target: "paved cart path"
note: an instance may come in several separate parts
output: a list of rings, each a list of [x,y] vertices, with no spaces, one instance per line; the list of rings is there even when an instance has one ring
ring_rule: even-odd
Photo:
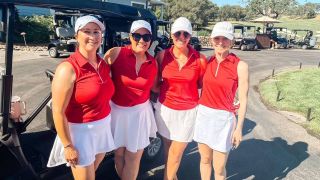
[[[233,51],[249,64],[250,70],[250,82],[249,103],[248,110],[244,127],[244,139],[240,147],[236,150],[231,152],[227,166],[228,175],[228,179],[303,179],[315,180],[320,178],[320,140],[308,134],[303,127],[279,113],[269,110],[261,101],[258,93],[255,89],[261,79],[271,75],[273,67],[276,73],[286,69],[298,69],[301,61],[303,63],[302,68],[309,66],[317,67],[320,60],[320,51],[316,50],[310,50],[306,51],[298,50],[275,50],[251,51],[241,51],[235,50]],[[22,96],[27,102],[30,111],[37,105],[50,89],[50,84],[44,73],[44,69],[54,69],[63,58],[51,59],[44,54],[32,57],[29,53],[25,61],[22,54],[19,60],[16,55],[14,62],[14,66],[13,70],[14,76],[13,94]],[[196,147],[196,143],[191,143],[186,151],[178,174],[179,179],[188,180],[195,180],[200,179],[198,163],[199,163],[199,155]],[[163,174],[163,161],[161,155],[157,160],[150,162],[146,161],[142,161],[139,179],[161,179]],[[29,132],[39,132],[45,129],[45,113],[41,112],[40,116],[32,122],[28,128]],[[99,179],[114,179],[109,177],[113,165],[109,163],[105,163],[99,170]],[[201,52],[207,55],[212,54],[212,50],[208,49]],[[3,66],[3,57],[2,55],[0,65]]]

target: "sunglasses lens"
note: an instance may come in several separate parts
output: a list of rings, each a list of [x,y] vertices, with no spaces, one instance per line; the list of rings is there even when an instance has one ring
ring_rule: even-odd
[[[175,32],[174,35],[176,38],[179,38],[181,34],[181,32],[179,31],[177,32]]]
[[[145,34],[143,35],[142,36],[142,37],[145,42],[149,42],[151,39],[151,34]]]
[[[142,35],[137,33],[133,33],[132,35],[133,39],[137,42],[141,40],[142,37],[143,41],[148,42],[152,39],[152,38],[151,34],[146,34]]]
[[[184,31],[182,32],[183,31],[179,31],[175,33],[174,32],[174,36],[177,38],[179,38],[182,33],[185,39],[186,38],[187,38],[191,35],[189,33]]]
[[[187,32],[185,32],[183,33],[185,38],[188,38],[190,34]]]
[[[136,33],[133,33],[132,36],[135,41],[140,41],[141,37],[141,35]]]

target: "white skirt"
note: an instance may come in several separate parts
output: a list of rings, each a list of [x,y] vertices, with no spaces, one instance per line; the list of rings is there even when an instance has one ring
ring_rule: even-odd
[[[158,102],[154,104],[155,110],[155,116],[159,134],[167,139],[176,141],[181,142],[191,142],[193,137],[194,129],[194,125],[197,111],[197,107],[187,110],[175,110],[168,107],[162,104],[158,101]]]
[[[79,155],[78,166],[83,167],[90,165],[95,161],[95,156],[98,154],[107,152],[111,151],[115,149],[114,141],[111,132],[111,115],[109,115],[103,119],[92,122],[84,123],[69,123],[69,129],[73,146],[77,149]],[[56,138],[48,160],[47,167],[52,167],[67,163],[67,166],[69,166],[65,158],[63,145],[58,135]]]
[[[134,153],[147,147],[150,143],[149,137],[156,137],[157,129],[151,104],[148,99],[148,101],[131,107],[126,107],[117,105],[111,101],[111,106],[112,112],[111,110],[112,119],[111,124],[112,128],[112,132],[115,142],[116,148],[125,147],[129,151]]]
[[[202,143],[207,145],[214,150],[221,152],[229,152],[232,147],[232,135],[234,131],[236,124],[236,119],[234,113],[223,110],[219,110],[211,108],[201,105],[199,105],[197,115],[195,126],[194,139],[197,142]]]

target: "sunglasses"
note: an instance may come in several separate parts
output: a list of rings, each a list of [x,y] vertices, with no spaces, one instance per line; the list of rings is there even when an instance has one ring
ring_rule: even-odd
[[[151,41],[152,37],[152,35],[150,34],[146,34],[142,35],[137,33],[133,33],[131,34],[133,38],[136,42],[139,42],[141,39],[142,38],[144,42],[147,42]]]
[[[190,34],[188,32],[182,31],[178,31],[173,34],[176,38],[179,38],[182,33],[185,39],[186,38],[190,37]]]

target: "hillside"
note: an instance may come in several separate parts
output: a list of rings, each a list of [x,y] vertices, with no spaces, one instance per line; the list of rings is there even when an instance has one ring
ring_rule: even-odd
[[[319,14],[316,18],[310,19],[293,18],[289,17],[283,17],[278,20],[283,21],[280,23],[275,24],[274,26],[279,27],[284,27],[288,29],[288,30],[299,29],[307,29],[311,30],[316,34],[320,37],[320,16]],[[252,25],[258,27],[263,27],[263,24],[261,23],[254,23],[246,21],[231,21],[232,23],[237,24]],[[207,29],[212,29],[213,24],[212,26]]]
[[[278,20],[282,21],[281,23],[277,23],[273,26],[279,27],[283,27],[288,28],[289,31],[295,29],[306,29],[311,30],[316,34],[320,37],[320,16],[319,14],[316,18],[310,19],[293,18],[289,17],[283,17]],[[263,28],[263,24],[261,23],[254,23],[247,21],[230,21],[234,24],[238,24],[249,25]],[[214,24],[215,23],[210,23],[209,27],[208,27],[204,29],[211,30]]]

